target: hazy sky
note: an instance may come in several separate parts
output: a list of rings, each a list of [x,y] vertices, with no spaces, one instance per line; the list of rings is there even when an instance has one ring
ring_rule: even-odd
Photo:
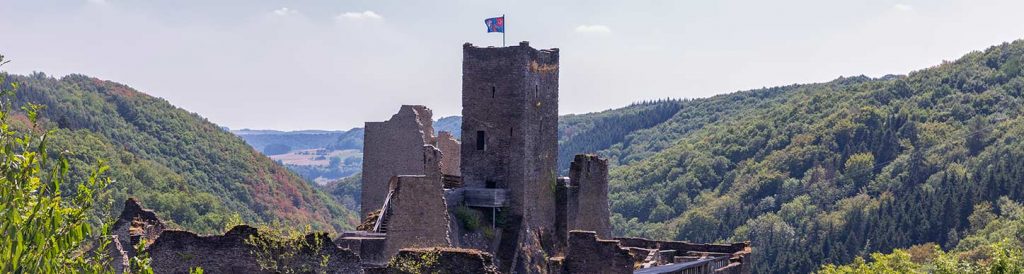
[[[973,50],[1024,37],[1024,1],[891,1],[887,0],[829,1],[642,1],[478,1],[301,0],[261,1],[44,0],[40,1],[0,0],[0,52],[13,61],[4,69],[22,74],[38,71],[57,76],[79,73],[123,83],[232,128],[309,129],[345,129],[361,126],[363,121],[384,121],[403,104],[422,104],[434,109],[435,118],[460,114],[461,51],[464,41],[484,46],[501,44],[501,34],[486,34],[483,18],[506,14],[509,45],[528,39],[535,48],[561,48],[560,112],[583,113],[623,106],[634,101],[657,98],[694,98],[769,86],[828,81],[840,76],[902,74],[951,60]]]

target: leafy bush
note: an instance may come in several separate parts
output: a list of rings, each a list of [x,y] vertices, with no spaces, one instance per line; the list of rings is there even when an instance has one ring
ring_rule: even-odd
[[[271,226],[262,226],[258,235],[252,235],[244,241],[255,248],[251,252],[255,257],[261,269],[275,273],[328,273],[328,265],[330,261],[330,256],[323,253],[326,234],[320,233],[311,233],[311,228],[307,225],[304,230],[290,229],[280,230],[271,228]],[[311,255],[302,253],[311,251]],[[282,227],[277,224],[272,227]],[[310,235],[311,239],[305,236]]]
[[[458,206],[454,211],[455,216],[465,230],[472,232],[481,229],[481,214],[477,211],[465,206]]]
[[[66,179],[70,168],[68,160],[62,152],[58,159],[51,159],[47,150],[48,132],[41,132],[37,124],[37,116],[40,105],[28,104],[23,108],[24,116],[20,116],[11,110],[13,90],[18,88],[17,83],[8,83],[10,89],[0,86],[0,273],[110,273],[106,251],[110,242],[106,226],[96,230],[91,224],[100,222],[92,217],[92,209],[97,206],[95,195],[110,185],[110,180],[101,176],[108,168],[101,163],[91,173],[87,179],[74,184],[74,193],[66,194],[61,189],[74,183]],[[6,75],[0,74],[0,83],[5,83]],[[49,170],[50,161],[56,161],[55,168]],[[5,63],[0,54],[0,65]],[[27,130],[17,130],[25,126]]]

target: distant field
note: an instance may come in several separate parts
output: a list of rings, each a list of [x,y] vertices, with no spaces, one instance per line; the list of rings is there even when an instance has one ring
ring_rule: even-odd
[[[361,150],[353,149],[329,151],[322,149],[307,149],[294,151],[284,154],[269,156],[272,160],[279,161],[286,165],[309,166],[313,166],[330,167],[330,159],[336,157],[343,160],[352,157],[361,155]]]

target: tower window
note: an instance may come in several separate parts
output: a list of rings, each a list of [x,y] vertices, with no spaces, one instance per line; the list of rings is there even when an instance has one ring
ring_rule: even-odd
[[[491,92],[492,98],[495,98],[496,91],[496,87],[492,86],[492,88]]]
[[[476,149],[479,150],[485,150],[486,146],[486,140],[485,131],[477,131],[477,136],[476,141],[477,141],[476,145]]]

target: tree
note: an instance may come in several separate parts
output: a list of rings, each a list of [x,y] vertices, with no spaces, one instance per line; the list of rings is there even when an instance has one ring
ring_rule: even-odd
[[[874,156],[869,152],[867,153],[860,153],[852,155],[846,162],[845,167],[845,175],[853,184],[856,189],[859,189],[867,185],[870,180],[875,176],[873,175],[875,161]]]
[[[40,105],[29,104],[21,109],[25,113],[12,112],[13,89],[17,89],[17,83],[6,83],[6,74],[0,74],[0,82],[11,89],[0,88],[0,273],[102,273],[110,271],[105,254],[110,237],[99,237],[107,234],[106,225],[96,231],[90,222],[91,210],[96,204],[94,196],[111,182],[101,176],[107,168],[102,162],[93,171],[86,181],[78,182],[73,195],[65,195],[61,190],[69,169],[68,159],[61,153],[53,170],[44,170],[48,165],[47,132],[41,132],[36,120]],[[90,247],[94,247],[95,252],[85,252]],[[0,65],[6,63],[0,54]],[[15,123],[27,120],[27,125]],[[95,239],[100,239],[96,244],[90,245]],[[29,130],[17,130],[26,126]]]

